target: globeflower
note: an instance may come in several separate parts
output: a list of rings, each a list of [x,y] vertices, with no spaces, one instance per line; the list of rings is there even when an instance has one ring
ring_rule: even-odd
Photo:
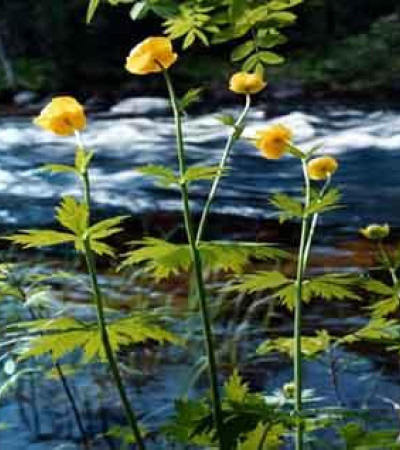
[[[233,75],[230,80],[229,89],[234,92],[240,94],[244,94],[248,95],[251,94],[255,94],[261,91],[266,85],[266,83],[260,75],[256,73],[238,72]]]
[[[54,97],[50,102],[41,112],[39,116],[34,119],[34,124],[54,133],[61,136],[68,136],[73,134],[77,131],[83,130],[86,126],[86,118],[83,106],[74,98],[69,96]]]
[[[165,37],[149,37],[134,47],[126,59],[126,69],[131,73],[137,75],[144,75],[161,72],[162,70],[167,69],[174,64],[178,57],[177,53],[174,53],[171,40]]]
[[[316,180],[325,180],[334,173],[338,168],[338,164],[335,158],[327,156],[323,157],[319,157],[312,160],[308,163],[308,173],[311,179]]]
[[[255,144],[262,154],[262,155],[268,159],[280,159],[290,145],[290,142],[292,138],[292,131],[284,125],[278,124],[257,133],[256,136]]]
[[[380,240],[386,238],[390,233],[390,228],[388,224],[372,224],[364,228],[362,228],[359,230],[362,235],[368,239],[373,240]]]

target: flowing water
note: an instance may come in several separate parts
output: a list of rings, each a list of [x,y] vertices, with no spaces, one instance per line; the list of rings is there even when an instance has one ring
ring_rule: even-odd
[[[270,117],[260,106],[250,113],[246,135],[251,136],[255,130],[277,120],[293,129],[298,145],[308,148],[324,143],[324,152],[335,156],[341,165],[335,180],[343,192],[346,208],[327,215],[322,222],[335,230],[342,230],[350,236],[360,227],[371,222],[387,222],[400,227],[400,115],[394,107],[359,107],[322,103],[317,105],[296,107],[289,112],[283,109]],[[135,167],[150,164],[161,164],[175,167],[173,124],[169,117],[135,117],[115,119],[104,114],[100,117],[92,117],[88,129],[83,135],[85,145],[96,153],[92,174],[93,194],[97,210],[111,213],[117,210],[138,216],[153,211],[175,211],[179,209],[179,194],[176,190],[157,187],[135,171]],[[0,220],[5,228],[48,225],[60,195],[79,193],[79,187],[71,175],[51,175],[42,171],[41,166],[47,162],[69,164],[73,161],[73,140],[55,137],[36,128],[25,118],[0,119]],[[38,376],[33,385],[29,379],[20,384],[16,394],[3,399],[0,405],[0,422],[8,422],[12,427],[0,433],[0,448],[10,450],[30,449],[38,450],[53,449],[65,443],[65,449],[78,448],[72,442],[78,435],[72,421],[66,418],[68,409],[62,389]],[[338,403],[344,399],[347,407],[359,409],[365,406],[386,410],[390,417],[390,401],[398,401],[400,375],[397,361],[388,361],[385,355],[360,349],[356,352],[341,351],[336,357],[346,361],[346,366],[336,381],[332,379],[332,361],[327,357],[307,365],[305,381],[313,385],[323,404]],[[295,195],[300,194],[301,172],[298,162],[289,157],[279,161],[267,161],[249,144],[242,140],[234,149],[229,176],[223,180],[215,208],[218,213],[257,219],[274,217],[275,212],[268,205],[268,194],[282,190]],[[172,411],[174,398],[182,394],[180,386],[186,386],[192,374],[190,367],[199,351],[190,357],[183,351],[171,349],[154,356],[142,356],[137,366],[146,366],[149,381],[135,377],[131,393],[148,424],[155,425]],[[106,428],[114,419],[120,420],[117,399],[104,377],[93,372],[89,378],[84,374],[74,377],[72,381],[93,435]],[[213,165],[218,163],[227,133],[216,119],[216,113],[186,117],[185,131],[190,162],[201,165]],[[253,387],[270,393],[292,379],[292,374],[287,361],[272,356],[265,361],[242,366]],[[309,311],[306,320],[310,328],[329,326],[344,328],[364,324],[358,313],[344,306],[318,307]],[[239,338],[242,342],[240,349],[243,358],[254,353],[256,346],[265,336],[262,328],[251,327],[252,335],[249,339]],[[194,205],[199,210],[207,192],[207,182],[192,186]],[[291,318],[285,314],[278,322],[276,334],[289,334]],[[220,326],[219,337],[238,339],[236,329]],[[35,408],[40,410],[40,430],[35,430]],[[318,249],[323,256],[337,251],[322,245]],[[96,448],[112,448],[99,443]],[[154,449],[161,449],[161,444],[155,444]],[[225,111],[237,114],[238,110]]]

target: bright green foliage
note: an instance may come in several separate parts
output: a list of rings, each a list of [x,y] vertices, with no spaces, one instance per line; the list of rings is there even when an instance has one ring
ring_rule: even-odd
[[[83,203],[79,203],[72,197],[65,197],[56,211],[56,217],[58,221],[69,232],[61,232],[53,230],[24,230],[20,233],[9,236],[5,238],[26,248],[38,248],[62,244],[72,242],[78,251],[84,251],[84,239],[89,236],[92,250],[99,255],[103,255],[114,256],[114,251],[109,245],[101,241],[103,239],[120,232],[123,229],[118,226],[126,217],[120,216],[102,221],[90,227],[88,223],[89,217],[87,206]]]
[[[188,90],[185,94],[179,101],[179,110],[184,114],[185,110],[189,108],[192,104],[197,103],[200,101],[201,94],[203,90],[203,88],[193,88]]]
[[[397,320],[390,320],[383,318],[377,318],[371,320],[363,327],[357,331],[351,334],[347,335],[339,340],[339,342],[351,343],[363,340],[382,342],[392,342],[398,338],[399,332],[399,326]]]
[[[397,285],[396,287],[390,286],[380,281],[374,279],[370,279],[364,283],[363,287],[369,292],[380,296],[384,296],[385,298],[381,300],[376,302],[368,308],[372,311],[372,317],[375,318],[386,317],[394,313],[399,309],[400,305],[400,298]]]
[[[161,239],[151,238],[144,238],[146,239],[134,243],[142,246],[128,253],[126,258],[121,267],[123,267],[140,263],[145,263],[146,270],[152,273],[155,278],[159,280],[177,274],[182,271],[188,271],[191,265],[191,257],[189,245],[183,244],[174,244]],[[231,271],[237,273],[241,273],[251,258],[263,260],[276,259],[288,257],[286,253],[277,249],[262,245],[247,243],[204,242],[200,244],[200,252],[204,265],[212,269],[217,271],[221,270],[226,272]]]
[[[183,50],[198,42],[205,46],[239,40],[245,40],[233,50],[231,59],[242,63],[243,70],[252,71],[263,71],[265,66],[284,63],[284,58],[271,50],[275,47],[286,42],[286,38],[280,30],[296,22],[296,15],[289,10],[300,4],[303,0],[271,0],[267,2],[262,0],[188,0],[184,1],[172,0],[108,0],[109,4],[116,5],[123,3],[133,3],[130,15],[133,20],[141,20],[150,12],[157,14],[164,20],[163,26],[166,34],[172,39],[183,39]],[[90,0],[87,17],[89,23],[101,0]]]
[[[321,197],[319,193],[313,192],[311,203],[309,207],[305,212],[308,215],[314,214],[318,214],[326,212],[340,208],[338,202],[340,201],[341,195],[340,191],[337,189],[330,189],[323,195]]]
[[[353,422],[349,422],[338,431],[345,443],[346,449],[353,450],[390,450],[399,449],[400,447],[398,440],[399,431],[395,429],[391,430],[367,431],[361,424]]]
[[[19,327],[29,330],[30,335],[26,339],[21,350],[20,359],[25,359],[50,354],[53,361],[57,361],[66,355],[78,350],[83,351],[83,363],[89,363],[96,359],[105,362],[106,357],[100,333],[96,324],[86,323],[70,317],[62,317],[49,320],[41,320],[20,324]],[[117,351],[124,346],[128,346],[144,342],[148,340],[153,340],[161,344],[167,342],[176,344],[181,341],[173,334],[157,325],[153,317],[141,315],[135,315],[108,323],[107,328],[110,341],[113,351]]]
[[[294,218],[302,218],[304,213],[304,208],[301,202],[285,194],[281,193],[278,193],[273,195],[270,201],[271,204],[280,210],[279,218],[281,223]]]
[[[224,386],[222,404],[224,423],[224,441],[228,448],[250,449],[249,445],[257,440],[260,427],[270,432],[266,441],[270,446],[261,448],[276,449],[279,440],[288,430],[291,420],[287,415],[280,412],[275,405],[268,404],[264,396],[260,394],[250,392],[248,387],[235,370]],[[215,433],[211,410],[207,400],[190,401],[177,401],[176,406],[176,414],[172,421],[164,430],[167,435],[176,441],[207,446],[215,443]]]
[[[86,152],[82,147],[77,147],[75,154],[75,162],[74,166],[70,165],[56,164],[47,164],[43,166],[43,169],[54,173],[71,173],[76,175],[80,177],[86,173],[89,167],[91,161],[94,155],[94,152]]]
[[[270,202],[274,206],[280,210],[279,218],[281,223],[291,219],[301,219],[304,215],[308,216],[314,214],[319,214],[339,208],[338,202],[339,202],[341,195],[338,189],[331,189],[321,196],[319,192],[312,191],[311,203],[307,209],[305,209],[303,204],[298,200],[285,194],[281,193],[274,194]]]
[[[169,168],[159,165],[148,165],[141,167],[135,168],[135,170],[144,175],[153,177],[158,185],[165,187],[175,185],[179,186],[183,182],[189,183],[194,181],[209,180],[213,180],[222,170],[217,166],[193,166],[187,169],[182,180]]]
[[[164,166],[158,165],[148,165],[144,166],[135,168],[135,172],[136,171],[146,176],[154,177],[157,183],[158,184],[164,187],[167,187],[171,185],[179,185],[179,179],[172,170]]]
[[[358,278],[344,274],[332,274],[318,276],[308,280],[303,280],[303,288],[302,297],[304,302],[308,303],[314,298],[319,297],[329,301],[336,300],[359,300],[360,298],[353,290],[358,286],[359,282]],[[273,296],[279,299],[288,309],[293,310],[296,296],[296,284],[294,280],[290,279],[278,272],[273,271],[271,272],[259,272],[255,274],[247,275],[243,276],[238,283],[227,288],[226,290],[253,293],[268,290],[275,290]]]
[[[226,382],[224,386],[224,394],[227,400],[233,402],[239,403],[243,403],[247,394],[248,394],[249,390],[247,385],[243,383],[243,381],[239,374],[238,370],[234,370],[234,371],[230,378]]]
[[[247,274],[241,277],[239,283],[229,286],[224,290],[229,291],[234,291],[252,293],[277,288],[281,286],[290,284],[294,281],[289,279],[284,275],[280,272],[274,271],[263,271],[252,274]]]
[[[124,427],[117,425],[111,427],[105,435],[110,437],[119,439],[121,441],[121,445],[120,450],[129,450],[132,446],[132,445],[136,443],[136,439],[130,427]],[[141,427],[141,435],[146,437],[147,431]]]
[[[283,444],[282,437],[287,431],[282,424],[276,424],[271,426],[270,424],[264,424],[260,422],[254,430],[246,434],[245,439],[237,445],[237,450],[278,450],[281,446]]]
[[[316,332],[316,336],[304,337],[301,338],[303,355],[308,358],[312,358],[317,356],[321,353],[326,351],[330,346],[332,342],[332,338],[326,330],[320,330]],[[293,358],[294,352],[294,342],[293,338],[278,338],[265,341],[258,347],[257,352],[258,354],[263,355],[273,352],[279,352],[284,353]]]

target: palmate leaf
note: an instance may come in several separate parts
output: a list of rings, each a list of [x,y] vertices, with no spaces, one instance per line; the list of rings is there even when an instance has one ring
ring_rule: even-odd
[[[67,196],[62,199],[60,206],[56,208],[56,217],[59,223],[66,228],[71,231],[77,236],[82,236],[85,232],[88,226],[88,221],[89,215],[87,206],[85,204],[77,202],[76,199],[70,196]]]
[[[226,287],[224,290],[227,291],[244,292],[251,293],[273,289],[286,285],[293,283],[293,280],[289,279],[281,273],[276,271],[263,271],[253,274],[245,275],[241,277],[239,282],[231,286]]]
[[[19,233],[3,238],[21,245],[25,248],[38,248],[62,244],[70,242],[74,244],[77,251],[84,252],[84,238],[88,235],[91,248],[94,252],[101,256],[106,255],[113,257],[114,253],[113,248],[100,240],[111,236],[123,230],[118,226],[127,216],[119,216],[109,219],[104,220],[90,227],[88,223],[89,217],[88,211],[86,205],[78,202],[72,197],[65,197],[56,211],[56,215],[57,219],[62,226],[68,229],[69,233],[52,230],[23,230]]]
[[[148,176],[155,178],[156,183],[164,187],[167,187],[171,185],[179,185],[179,179],[172,170],[164,166],[158,165],[145,165],[147,166],[136,167],[135,170],[143,175]]]
[[[52,230],[22,230],[21,232],[13,235],[8,236],[2,239],[10,240],[15,243],[23,246],[23,248],[38,248],[50,246],[57,245],[69,242],[74,242],[76,239],[75,235],[68,233],[60,232]]]
[[[133,242],[142,246],[128,253],[126,258],[121,267],[124,267],[140,263],[145,263],[146,270],[152,273],[155,278],[159,280],[177,274],[182,271],[188,271],[191,266],[191,253],[188,244],[176,244],[165,241],[161,239],[151,238],[147,238],[142,241]],[[262,244],[244,243],[207,242],[200,244],[199,248],[203,264],[213,270],[220,271],[231,271],[237,273],[241,273],[251,258],[262,260],[274,260],[287,257],[287,253],[277,249]]]
[[[326,330],[320,330],[316,332],[316,336],[304,336],[301,338],[302,348],[302,354],[308,358],[312,358],[325,351],[329,348],[332,342],[332,338]],[[279,352],[284,353],[293,358],[295,349],[294,340],[293,338],[276,338],[278,339],[265,340],[257,349],[257,354],[264,355],[273,352]]]
[[[341,195],[340,191],[337,189],[330,189],[322,197],[318,194],[314,194],[310,205],[305,211],[308,215],[313,214],[319,214],[337,209],[341,207],[338,203],[340,201]]]
[[[360,279],[352,275],[340,274],[326,274],[311,279],[304,282],[304,289],[310,292],[310,295],[314,297],[321,297],[328,301],[335,300],[361,300],[360,296],[353,291],[360,285]]]
[[[242,441],[238,443],[237,450],[276,450],[280,449],[283,443],[283,437],[287,430],[283,424],[266,424],[259,422],[254,430],[247,433]]]
[[[233,373],[225,383],[224,386],[224,399],[231,402],[238,403],[243,403],[249,391],[249,389],[246,383],[244,383],[237,370],[235,369]]]
[[[57,361],[70,353],[81,350],[83,354],[83,363],[89,363],[96,359],[104,362],[106,358],[100,332],[95,324],[82,322],[73,318],[66,317],[49,320],[42,320],[20,324],[20,326],[29,330],[30,336],[24,340],[19,359],[25,359],[50,354],[53,361]],[[133,345],[151,340],[161,344],[166,342],[176,344],[181,343],[180,339],[170,332],[160,327],[153,318],[140,315],[136,315],[109,323],[107,328],[112,349],[116,352],[122,347]]]
[[[285,194],[278,193],[273,195],[272,199],[270,201],[271,204],[280,210],[279,217],[281,224],[287,220],[294,218],[303,218],[304,208],[301,202]]]
[[[368,308],[371,310],[373,318],[381,318],[386,317],[396,312],[400,307],[400,300],[397,294],[393,296],[383,300],[377,302]]]
[[[179,101],[179,109],[182,113],[183,112],[191,106],[192,104],[197,103],[200,101],[201,93],[202,93],[204,89],[202,88],[193,88],[188,90],[185,94]]]
[[[219,166],[191,166],[186,172],[184,176],[184,180],[188,182],[198,181],[203,180],[212,180],[218,175],[222,172],[223,176],[228,169],[226,168],[222,171]]]
[[[338,342],[345,343],[352,343],[363,340],[372,341],[383,342],[392,341],[398,339],[399,331],[399,326],[397,321],[379,317],[371,320],[363,327],[355,332],[347,335],[339,339]]]

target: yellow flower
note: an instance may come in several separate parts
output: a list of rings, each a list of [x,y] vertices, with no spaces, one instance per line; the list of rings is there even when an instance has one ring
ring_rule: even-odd
[[[86,118],[83,106],[78,101],[72,97],[66,96],[54,97],[49,104],[42,110],[39,116],[34,119],[34,123],[39,126],[60,136],[68,136],[73,134],[77,131],[84,129],[86,125]]]
[[[178,54],[174,53],[171,40],[165,37],[149,37],[134,47],[130,53],[126,60],[126,68],[130,73],[138,75],[143,75],[160,72],[164,69],[168,69],[178,59]]]
[[[283,125],[279,124],[278,125],[274,125],[267,129],[256,134],[256,139],[255,143],[256,147],[260,150],[263,156],[269,159],[280,159],[285,152],[292,138],[292,131],[288,128]]]
[[[255,94],[261,91],[267,85],[264,81],[261,76],[256,73],[238,72],[231,77],[230,82],[229,89],[234,92],[240,94]]]
[[[368,239],[373,240],[380,240],[386,238],[390,233],[390,228],[388,224],[378,225],[380,224],[372,224],[365,228],[362,228],[359,230],[362,235]]]
[[[308,163],[308,173],[311,179],[316,180],[324,180],[331,176],[338,168],[338,163],[334,158],[327,156],[323,157],[319,157],[312,160]]]

